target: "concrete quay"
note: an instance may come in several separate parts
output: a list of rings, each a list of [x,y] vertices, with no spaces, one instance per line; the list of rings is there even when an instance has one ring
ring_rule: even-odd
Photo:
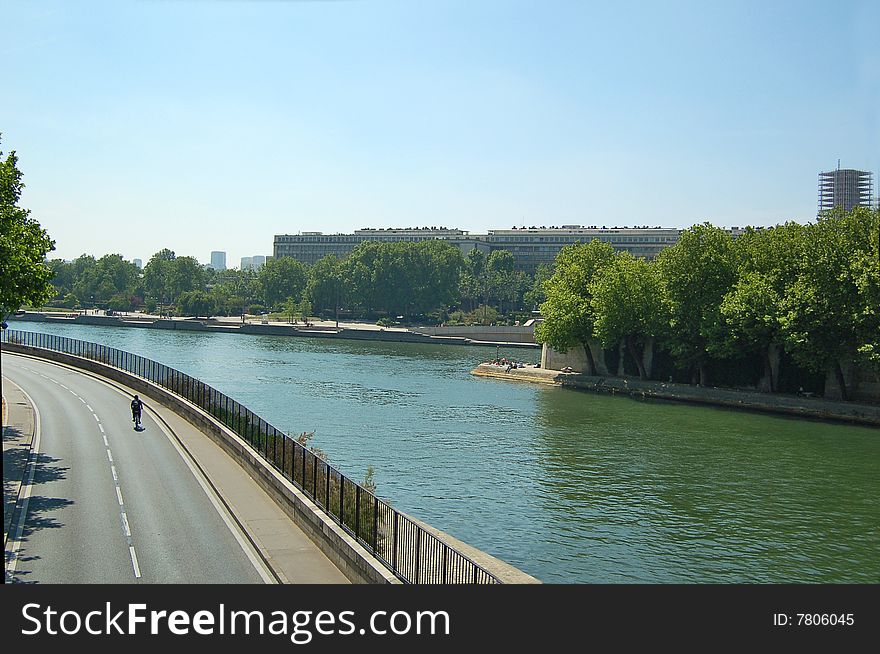
[[[102,326],[194,331],[212,333],[252,334],[295,337],[306,337],[370,341],[460,345],[502,345],[507,348],[539,349],[540,345],[534,343],[534,338],[522,331],[488,327],[483,330],[476,328],[467,328],[467,336],[443,333],[430,333],[438,330],[413,329],[390,327],[386,328],[371,324],[341,322],[337,328],[335,321],[324,321],[307,325],[257,320],[241,321],[237,318],[200,319],[184,318],[162,318],[140,314],[110,315],[98,314],[23,312],[23,314],[9,317],[10,321],[24,320],[57,324],[95,325]]]
[[[507,370],[506,366],[483,363],[470,372],[476,376],[515,381],[547,384],[611,394],[625,394],[636,398],[681,401],[786,415],[796,417],[840,421],[871,426],[880,426],[880,406],[876,405],[835,401],[797,396],[771,394],[732,389],[693,386],[682,384],[624,378],[591,376],[580,373],[530,367]]]

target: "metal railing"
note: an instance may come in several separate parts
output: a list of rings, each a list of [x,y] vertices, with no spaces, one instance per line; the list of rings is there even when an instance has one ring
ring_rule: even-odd
[[[8,330],[1,331],[0,342],[59,352],[108,365],[150,381],[198,406],[241,437],[250,447],[305,494],[345,531],[352,536],[403,582],[418,584],[444,584],[455,583],[488,584],[502,583],[497,577],[399,512],[296,441],[236,401],[205,383],[173,368],[144,357],[98,344],[50,334]]]

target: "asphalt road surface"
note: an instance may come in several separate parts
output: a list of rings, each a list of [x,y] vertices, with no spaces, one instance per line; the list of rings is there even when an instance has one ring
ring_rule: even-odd
[[[195,476],[150,407],[148,397],[142,421],[145,431],[134,432],[130,409],[131,396],[121,393],[118,388],[87,374],[39,360],[2,353],[2,373],[28,393],[38,411],[39,434],[32,483],[27,490],[27,508],[10,530],[10,539],[19,533],[11,574],[7,546],[7,582],[26,583],[260,583],[270,580],[253,550]]]

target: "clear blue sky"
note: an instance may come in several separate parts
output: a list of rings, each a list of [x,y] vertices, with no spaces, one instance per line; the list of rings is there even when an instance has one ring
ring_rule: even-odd
[[[3,151],[17,150],[27,186],[22,202],[58,242],[53,258],[116,252],[145,260],[164,246],[207,262],[211,249],[226,250],[230,266],[243,256],[272,253],[273,234],[303,231],[346,232],[363,227],[443,225],[477,232],[516,225],[596,224],[686,226],[706,220],[724,226],[811,220],[816,215],[817,173],[837,166],[880,171],[880,2],[633,2],[401,0],[235,2],[231,1],[53,2],[0,0],[0,128]]]

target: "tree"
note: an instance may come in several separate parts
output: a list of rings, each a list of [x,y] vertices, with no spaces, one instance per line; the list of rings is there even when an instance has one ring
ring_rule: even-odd
[[[40,306],[53,295],[51,283],[52,271],[45,261],[46,254],[54,248],[54,242],[35,220],[29,217],[30,211],[18,206],[23,187],[22,175],[17,166],[18,159],[14,150],[4,159],[0,150],[0,322],[26,304]]]
[[[544,288],[545,282],[552,277],[554,270],[552,265],[540,264],[537,269],[533,278],[531,287],[524,295],[524,305],[531,310],[537,310],[539,306],[546,300],[546,293]]]
[[[698,373],[700,385],[708,385],[708,363],[710,359],[710,346],[722,336],[720,307],[724,297],[736,281],[737,266],[733,248],[733,240],[729,233],[707,223],[684,230],[676,244],[661,252],[657,259],[670,314],[670,335],[667,342],[671,353],[681,366]]]
[[[312,311],[312,306],[310,301],[306,298],[302,298],[297,306],[297,310],[303,322],[307,322],[310,315]]]
[[[181,294],[188,291],[204,290],[204,272],[201,265],[195,258],[186,256],[177,257],[174,252],[166,248],[153,255],[144,269],[144,286],[147,300],[162,304],[176,304]]]
[[[260,268],[257,277],[264,302],[268,307],[275,307],[281,304],[287,297],[301,297],[306,287],[307,275],[306,267],[300,262],[288,256],[268,261]]]
[[[562,248],[556,258],[554,275],[544,285],[548,299],[541,305],[541,311],[545,319],[536,330],[536,340],[563,352],[574,346],[583,345],[587,357],[589,374],[606,373],[603,355],[595,335],[595,312],[593,308],[591,286],[614,259],[614,251],[611,245],[598,240],[594,240],[587,244],[577,243]]]
[[[659,273],[655,266],[624,251],[616,254],[613,260],[591,284],[591,305],[594,312],[594,332],[604,347],[610,347],[623,341],[643,380],[650,378],[654,344],[658,337],[664,334],[668,325],[668,318],[663,300],[663,288]]]
[[[319,260],[309,269],[305,295],[310,299],[316,310],[338,309],[345,300],[345,288],[342,282],[342,265],[339,259],[334,255],[327,255]]]
[[[206,292],[201,290],[195,290],[191,291],[186,291],[180,294],[177,304],[180,314],[187,316],[210,316],[215,313],[216,309],[214,298]]]
[[[709,345],[716,355],[732,357],[751,352],[762,354],[765,372],[760,385],[763,390],[773,392],[777,390],[782,346],[784,339],[782,331],[782,300],[798,276],[803,254],[805,226],[793,222],[767,229],[757,230],[749,228],[733,243],[739,272],[737,281],[724,297],[720,306],[721,316],[722,338]]]
[[[857,360],[869,360],[880,338],[880,319],[877,302],[880,297],[880,266],[878,262],[878,212],[859,207],[848,214],[837,209],[819,218],[818,222],[807,227],[804,242],[803,255],[797,280],[787,288],[781,303],[781,323],[786,345],[797,362],[809,369],[827,373],[836,383],[841,399],[849,399],[846,371]]]

